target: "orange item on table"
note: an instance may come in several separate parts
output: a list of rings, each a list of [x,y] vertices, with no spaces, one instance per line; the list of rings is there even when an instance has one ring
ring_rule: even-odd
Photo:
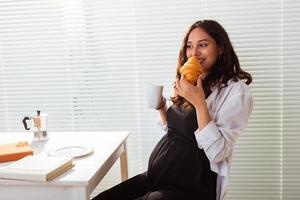
[[[0,162],[5,162],[18,160],[28,155],[33,155],[33,150],[29,145],[27,141],[21,141],[21,142],[6,144],[0,144]]]
[[[196,56],[191,56],[184,65],[180,68],[180,72],[191,84],[196,85],[198,77],[202,72],[202,68]]]

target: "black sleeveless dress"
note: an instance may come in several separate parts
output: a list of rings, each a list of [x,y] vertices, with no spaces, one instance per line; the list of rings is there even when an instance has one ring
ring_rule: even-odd
[[[173,191],[177,196],[173,198],[182,200],[186,199],[191,200],[216,200],[216,184],[217,174],[211,171],[209,161],[203,150],[198,148],[194,133],[198,127],[195,109],[188,112],[173,105],[167,110],[168,131],[159,142],[154,149],[150,157],[148,165],[148,176],[150,180],[152,188],[151,191],[160,190],[166,190]]]

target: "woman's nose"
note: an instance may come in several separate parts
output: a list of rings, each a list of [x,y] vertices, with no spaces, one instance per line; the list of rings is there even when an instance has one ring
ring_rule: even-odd
[[[200,53],[198,49],[197,48],[193,48],[192,55],[193,56],[199,56]]]

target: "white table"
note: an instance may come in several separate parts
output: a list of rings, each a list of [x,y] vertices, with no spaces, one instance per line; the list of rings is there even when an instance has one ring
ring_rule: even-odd
[[[90,195],[95,188],[112,166],[119,157],[120,159],[122,181],[128,178],[127,153],[126,146],[126,142],[130,132],[49,132],[49,140],[45,142],[32,142],[33,134],[27,132],[21,133],[2,132],[0,135],[0,142],[1,144],[18,142],[24,140],[30,142],[36,153],[46,154],[51,149],[65,145],[89,145],[93,148],[94,153],[85,157],[74,159],[75,167],[51,181],[47,182],[24,181],[0,179],[0,199],[7,200],[86,200],[90,199]],[[9,161],[5,163],[0,163],[0,167],[9,164]]]

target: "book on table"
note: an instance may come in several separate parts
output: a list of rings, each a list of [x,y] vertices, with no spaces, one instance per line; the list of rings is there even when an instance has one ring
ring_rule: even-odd
[[[74,166],[72,158],[68,157],[61,157],[42,155],[32,155],[34,156],[29,155],[9,165],[0,168],[0,178],[9,179],[25,180],[38,181],[49,181],[62,174]]]
[[[33,150],[30,146],[27,141],[20,141],[20,142],[5,144],[1,144],[0,147],[0,163],[2,162],[6,162],[18,160],[28,155],[33,155]]]

